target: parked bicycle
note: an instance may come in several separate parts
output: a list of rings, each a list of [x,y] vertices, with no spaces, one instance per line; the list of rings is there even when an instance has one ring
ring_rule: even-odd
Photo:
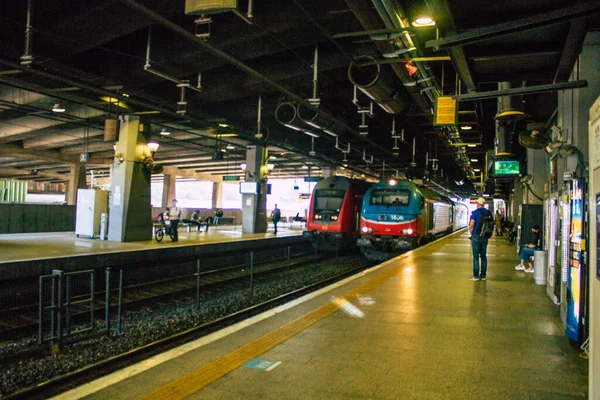
[[[171,239],[172,242],[174,239],[174,234],[171,228],[169,221],[167,220],[168,221],[163,221],[161,227],[155,231],[155,240],[160,243],[163,239],[165,235],[168,235]]]

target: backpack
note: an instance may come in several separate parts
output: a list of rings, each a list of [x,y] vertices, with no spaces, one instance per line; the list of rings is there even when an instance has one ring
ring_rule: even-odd
[[[494,230],[494,221],[490,212],[482,209],[481,213],[483,213],[482,219],[481,219],[478,227],[477,228],[477,234],[479,237],[488,239],[492,237]]]

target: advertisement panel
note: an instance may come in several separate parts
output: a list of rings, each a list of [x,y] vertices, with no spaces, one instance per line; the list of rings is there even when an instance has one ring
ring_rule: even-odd
[[[583,259],[581,244],[583,236],[583,185],[580,180],[576,179],[571,181],[571,233],[569,243],[569,254],[568,277],[567,287],[568,289],[567,304],[566,333],[569,338],[577,342],[580,342],[581,300],[582,302],[581,274]]]

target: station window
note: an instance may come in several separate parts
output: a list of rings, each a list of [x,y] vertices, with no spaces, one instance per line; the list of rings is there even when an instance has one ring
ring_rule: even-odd
[[[163,185],[163,181],[153,181],[155,180],[151,181],[151,203],[152,207],[162,207]]]
[[[197,208],[212,209],[212,202],[214,182],[210,181],[180,180],[176,181],[176,197],[178,201],[178,207],[183,208]]]
[[[222,203],[221,207],[224,209],[241,209],[242,201],[242,196],[239,190],[239,183],[222,183]]]
[[[282,212],[282,216],[294,216],[298,213],[303,217],[308,210],[310,205],[310,195],[316,184],[315,182],[305,182],[299,179],[275,179],[267,181],[271,186],[271,195],[267,196],[267,209],[271,211],[276,203]]]

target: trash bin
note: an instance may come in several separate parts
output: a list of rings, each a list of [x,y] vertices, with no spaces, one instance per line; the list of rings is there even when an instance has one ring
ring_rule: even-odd
[[[534,280],[537,285],[546,285],[547,279],[547,269],[548,265],[547,258],[547,251],[535,250],[534,253]]]

